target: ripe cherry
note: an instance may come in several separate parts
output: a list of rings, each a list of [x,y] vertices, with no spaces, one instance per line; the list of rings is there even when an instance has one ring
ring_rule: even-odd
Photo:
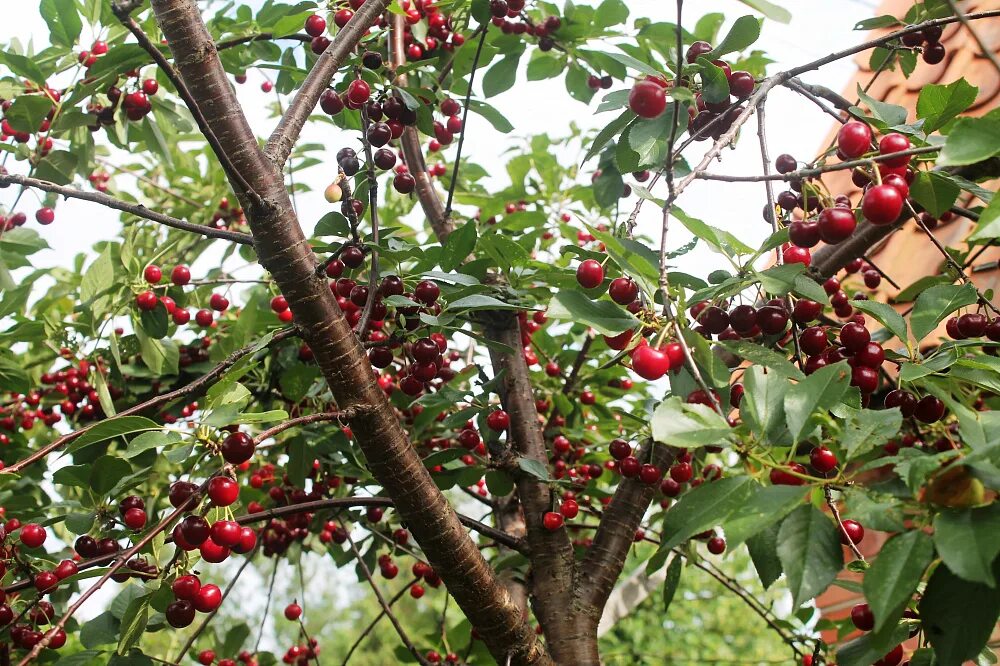
[[[220,588],[213,584],[208,584],[201,587],[194,601],[194,606],[197,611],[204,613],[208,613],[214,611],[221,605],[222,599],[222,594]]]
[[[619,439],[615,439],[610,442],[609,447],[609,452],[614,459],[618,460],[622,460],[632,455],[631,447],[625,440]]]
[[[297,621],[301,617],[302,613],[302,608],[296,603],[292,603],[287,606],[284,610],[284,614],[285,618],[291,621]]]
[[[177,600],[169,604],[165,610],[165,616],[169,624],[175,628],[183,628],[188,626],[194,621],[195,615],[195,607],[190,601],[182,600]]]
[[[875,620],[872,611],[867,603],[862,603],[854,606],[851,610],[850,616],[855,627],[862,631],[871,631],[874,627]]]
[[[44,594],[52,591],[59,585],[59,579],[57,575],[50,571],[42,571],[34,575],[33,582],[34,586],[39,593]]]
[[[925,423],[933,423],[939,420],[943,417],[945,409],[944,403],[939,399],[932,395],[928,395],[918,401],[914,410],[914,417]]]
[[[134,531],[141,530],[145,525],[147,521],[147,514],[143,509],[137,508],[130,508],[125,513],[123,517],[123,521],[126,526]]]
[[[642,345],[634,349],[631,355],[632,367],[637,374],[647,380],[654,381],[664,376],[671,368],[671,360],[665,352],[646,345]]]
[[[702,41],[696,41],[690,45],[686,52],[685,56],[686,60],[689,64],[693,64],[698,58],[707,54],[712,51],[712,47],[708,42]]]
[[[195,484],[185,481],[176,481],[170,485],[168,493],[168,498],[171,504],[175,508],[179,508],[194,494],[197,489]]]
[[[197,659],[199,663],[203,666],[211,666],[214,662],[216,658],[216,653],[211,650],[203,650],[198,654]]]
[[[828,448],[824,446],[817,446],[810,452],[810,463],[815,470],[821,474],[825,474],[831,471],[837,467],[838,463],[836,455]]]
[[[865,218],[875,225],[883,225],[890,224],[896,221],[902,211],[904,200],[898,189],[890,185],[884,184],[872,187],[864,194],[861,205],[862,212]]]
[[[879,151],[880,155],[887,155],[908,150],[911,148],[910,140],[904,135],[896,132],[884,135],[879,142]],[[890,158],[883,160],[881,163],[891,167],[904,167],[910,162],[910,155],[904,155]]]
[[[854,322],[849,322],[842,327],[839,338],[844,347],[850,352],[855,353],[863,349],[871,340],[870,334],[864,325]]]
[[[230,478],[222,476],[216,476],[209,481],[207,490],[209,497],[216,506],[228,506],[234,503],[238,497],[239,493],[239,486]]]
[[[797,162],[794,157],[788,154],[780,154],[775,161],[775,170],[783,174],[795,171],[797,167]]]
[[[430,280],[424,280],[417,284],[414,290],[414,298],[418,301],[426,305],[433,305],[437,300],[440,294],[440,289],[436,283]]]
[[[28,523],[21,528],[19,537],[21,542],[26,546],[30,548],[37,548],[43,545],[46,539],[47,534],[44,528],[40,525],[33,523]]]
[[[739,70],[733,72],[729,78],[730,91],[733,96],[742,99],[750,96],[753,91],[755,83],[753,75],[748,72]]]
[[[862,541],[864,537],[864,528],[856,521],[850,519],[842,520],[843,530],[840,530],[840,534],[841,542],[845,545],[847,545],[847,538],[856,545]]]
[[[612,300],[621,305],[627,305],[635,301],[638,295],[638,288],[635,282],[627,277],[620,277],[611,281],[609,288],[609,294]]]
[[[199,554],[204,561],[212,563],[220,563],[226,560],[230,555],[230,549],[221,545],[210,539],[206,539],[199,547]]]
[[[543,524],[544,528],[550,531],[554,531],[559,529],[563,526],[564,518],[561,514],[550,510],[543,515]]]
[[[639,476],[640,481],[648,485],[658,484],[662,478],[663,475],[661,471],[657,466],[648,463],[642,465],[640,469]]]
[[[671,479],[680,484],[690,481],[693,476],[693,468],[689,462],[678,462],[671,466],[669,470],[669,474]]]
[[[716,536],[709,539],[707,543],[707,548],[710,553],[717,555],[719,555],[725,552],[727,544],[724,538]]]
[[[162,271],[160,267],[156,265],[148,265],[143,272],[143,276],[146,282],[150,284],[156,284],[160,282],[162,278]]]
[[[820,238],[826,243],[831,244],[839,243],[847,239],[855,230],[857,222],[853,213],[850,209],[834,207],[824,209],[820,214],[817,221]]]
[[[639,475],[641,469],[641,465],[638,460],[638,459],[631,455],[620,461],[619,470],[624,477],[629,478],[633,478]]]
[[[147,311],[155,310],[159,302],[155,294],[149,290],[138,293],[135,297],[135,301],[137,306],[140,310]]]
[[[593,259],[587,259],[578,266],[576,274],[578,283],[583,287],[587,289],[595,288],[603,282],[604,278],[604,271],[602,265],[597,261]]]
[[[839,151],[847,158],[851,159],[859,157],[870,150],[872,138],[872,133],[870,127],[865,123],[858,121],[850,121],[842,126],[838,133],[837,143]]]
[[[321,16],[313,14],[306,19],[304,28],[307,34],[311,37],[317,37],[322,35],[326,29],[326,21]]]
[[[873,393],[877,390],[879,382],[878,372],[874,368],[858,365],[856,365],[852,370],[850,385],[858,387],[862,394],[869,394]]]
[[[657,117],[665,111],[667,102],[665,88],[651,80],[643,80],[636,83],[631,90],[628,97],[629,108],[640,117],[649,119]]]
[[[804,466],[799,463],[793,462],[788,464],[787,468],[772,468],[769,473],[769,478],[772,484],[777,485],[787,485],[798,486],[806,484],[806,480],[788,472],[792,471],[798,474],[806,474],[806,470]]]
[[[42,225],[50,225],[54,220],[54,210],[49,207],[44,207],[36,210],[35,217],[37,222]]]
[[[371,91],[368,83],[361,79],[355,79],[348,87],[347,94],[348,100],[358,107],[369,100]]]
[[[579,511],[579,505],[576,500],[568,499],[563,501],[559,509],[560,514],[566,519],[570,520],[576,517]]]
[[[61,561],[54,570],[54,572],[60,580],[68,578],[78,573],[78,565],[73,560],[67,559]]]
[[[180,286],[188,284],[191,279],[191,273],[189,268],[182,265],[178,265],[173,268],[171,272],[171,280],[173,284]]]
[[[809,248],[813,247],[819,243],[821,239],[820,227],[817,221],[799,220],[791,223],[788,227],[790,241],[796,246],[802,248]]]
[[[222,442],[220,448],[222,455],[227,462],[234,465],[239,465],[251,459],[255,450],[255,445],[253,439],[245,433],[237,431],[228,435]]]
[[[230,304],[228,299],[221,295],[222,294],[213,293],[210,298],[209,302],[211,309],[220,312],[227,310]]]
[[[173,582],[171,586],[173,594],[176,598],[181,600],[192,601],[196,598],[201,587],[200,581],[196,575],[187,574],[179,577]]]
[[[988,322],[986,316],[980,313],[967,313],[958,317],[957,322],[957,326],[958,330],[964,338],[976,338],[981,337],[986,333]]]
[[[241,526],[234,521],[228,520],[219,520],[212,524],[210,531],[210,539],[220,546],[227,548],[231,548],[239,544],[241,536]]]
[[[510,417],[506,411],[498,409],[490,413],[487,417],[487,426],[492,430],[498,432],[504,432],[510,427]]]

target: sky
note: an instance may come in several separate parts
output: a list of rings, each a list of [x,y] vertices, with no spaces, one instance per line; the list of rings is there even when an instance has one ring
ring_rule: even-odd
[[[758,45],[776,62],[768,67],[770,73],[806,62],[862,40],[863,35],[852,31],[856,22],[875,13],[876,0],[786,0],[778,2],[792,11],[792,22],[786,26],[766,20]],[[516,85],[509,91],[489,100],[515,126],[515,134],[549,133],[553,136],[563,136],[571,119],[584,128],[600,129],[614,118],[614,114],[593,114],[600,95],[587,107],[569,98],[562,85],[551,81],[527,82],[522,70]],[[687,213],[732,232],[749,244],[763,240],[770,231],[759,215],[766,200],[762,183],[717,183],[695,180],[678,202]],[[36,266],[72,266],[73,257],[100,239],[113,238],[120,228],[117,213],[93,204],[72,200],[58,204],[55,224],[40,231],[52,248],[32,256]],[[829,131],[831,120],[807,101],[784,89],[778,89],[768,98],[767,121],[770,155],[786,152],[809,159]],[[0,28],[0,44],[16,38],[42,49],[47,41],[47,29],[33,2],[7,7]],[[465,144],[469,159],[488,166],[510,145],[510,137],[496,131],[477,114],[470,114],[466,132],[476,139]],[[260,92],[261,73],[250,71],[248,83],[238,90],[250,123],[259,136],[268,136],[276,120],[267,113],[274,97]],[[313,192],[297,196],[296,205],[307,231],[330,208],[321,197],[331,171],[316,167],[296,177],[310,185]],[[751,118],[748,135],[732,150],[724,150],[723,162],[712,169],[733,174],[759,174],[761,166]],[[713,0],[709,2],[688,1],[684,24],[689,29],[704,12],[715,11],[726,14],[723,35],[733,20],[752,11],[736,0]],[[853,61],[840,61],[802,78],[840,90],[853,72]],[[644,15],[654,20],[674,21],[674,3],[664,0],[628,0],[633,18]],[[302,141],[327,143],[331,154],[354,138],[324,124],[306,129]],[[717,257],[699,249],[677,260],[678,268],[702,276],[722,265]],[[639,233],[659,238],[660,213],[653,205],[646,205],[639,219]],[[318,584],[311,594],[329,604],[331,594],[359,593],[331,578],[332,586]],[[20,206],[33,226],[37,199],[27,193]],[[684,229],[671,233],[671,247],[680,247],[691,239]],[[695,164],[710,144],[698,143],[687,156]],[[0,205],[10,207],[16,188],[0,190]],[[250,570],[245,589],[259,589],[264,582]],[[103,604],[98,600],[92,609],[84,609],[80,616],[89,617]],[[250,7],[258,7],[263,0],[248,0]],[[240,600],[252,607],[255,602],[252,597]],[[634,198],[623,208],[627,216]],[[663,196],[663,185],[653,193]]]

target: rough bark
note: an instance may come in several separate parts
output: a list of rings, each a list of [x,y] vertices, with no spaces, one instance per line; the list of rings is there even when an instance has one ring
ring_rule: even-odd
[[[260,264],[270,272],[288,300],[296,323],[310,347],[340,409],[353,409],[352,429],[372,473],[388,495],[449,590],[497,660],[503,663],[509,655],[512,664],[548,664],[553,663],[460,523],[453,509],[433,482],[385,396],[375,382],[369,362],[324,279],[316,275],[317,262],[296,217],[280,171],[261,150],[221,66],[213,40],[206,29],[194,0],[151,0],[156,19],[173,53],[175,64],[232,163],[264,201],[262,206],[243,199]]]

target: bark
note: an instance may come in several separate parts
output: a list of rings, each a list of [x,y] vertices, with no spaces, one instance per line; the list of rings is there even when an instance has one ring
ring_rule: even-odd
[[[215,44],[206,29],[194,0],[151,0],[157,21],[167,40],[177,68],[230,160],[265,203],[259,206],[244,197],[244,205],[260,262],[271,274],[289,302],[296,323],[310,347],[340,409],[356,412],[350,424],[375,479],[385,490],[437,572],[497,660],[502,663],[510,656],[512,664],[548,664],[553,663],[460,523],[454,510],[436,487],[382,391],[378,387],[365,354],[324,279],[316,275],[317,261],[297,220],[279,168],[261,150],[221,66]]]

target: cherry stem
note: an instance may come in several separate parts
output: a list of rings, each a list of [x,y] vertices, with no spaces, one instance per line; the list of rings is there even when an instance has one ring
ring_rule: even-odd
[[[845,527],[839,511],[833,498],[830,485],[824,485],[823,490],[826,503],[835,519],[842,535],[856,558],[867,566],[867,561],[856,545]]]

